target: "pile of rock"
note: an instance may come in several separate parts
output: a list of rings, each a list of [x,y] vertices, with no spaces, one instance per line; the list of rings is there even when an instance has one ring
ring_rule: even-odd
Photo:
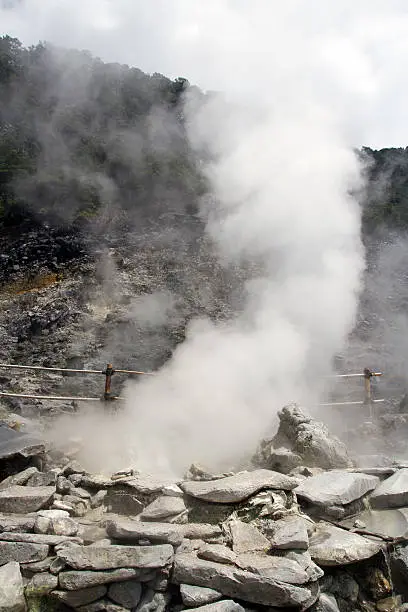
[[[297,466],[288,474],[262,468],[231,474],[212,475],[197,466],[191,466],[188,479],[176,480],[151,477],[130,469],[107,477],[87,473],[75,460],[57,465],[41,470],[34,465],[0,482],[0,611],[55,610],[163,612],[167,610],[201,609],[205,612],[241,612],[245,609],[295,608],[301,611],[311,608],[315,612],[342,612],[359,609],[368,612],[402,609],[402,598],[408,598],[408,549],[395,542],[407,532],[408,510],[398,509],[408,501],[408,470],[393,468],[372,474],[355,467],[324,471],[315,467]],[[389,568],[395,569],[397,588],[393,589]],[[388,541],[393,541],[395,551],[388,555]],[[323,431],[309,419],[313,431]]]

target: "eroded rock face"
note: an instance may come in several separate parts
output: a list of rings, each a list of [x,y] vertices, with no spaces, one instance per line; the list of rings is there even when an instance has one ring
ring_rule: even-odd
[[[325,469],[344,468],[352,466],[352,462],[348,455],[346,446],[336,437],[332,435],[324,424],[315,420],[296,404],[292,404],[283,408],[278,414],[280,422],[278,432],[271,442],[271,449],[288,449],[301,458],[302,464],[311,467],[319,467]]]

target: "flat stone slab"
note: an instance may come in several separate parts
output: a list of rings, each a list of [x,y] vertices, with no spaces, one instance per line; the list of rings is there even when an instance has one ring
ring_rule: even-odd
[[[100,571],[91,571],[87,570],[79,571],[63,571],[59,573],[59,584],[62,589],[71,590],[76,590],[93,586],[97,586],[103,584],[111,584],[133,579],[137,579],[141,582],[146,582],[153,578],[156,570],[132,568],[119,568],[119,569]]]
[[[244,553],[238,555],[237,564],[241,569],[264,577],[269,577],[280,583],[303,585],[309,582],[309,577],[307,572],[294,560],[288,558],[256,553]]]
[[[179,497],[173,497],[162,495],[157,498],[142,511],[139,517],[141,521],[166,521],[166,519],[170,519],[186,511],[186,507],[183,499]]]
[[[237,563],[237,554],[230,549],[226,546],[221,544],[204,544],[198,549],[197,553],[198,557],[204,559],[218,563],[231,564],[233,565]]]
[[[295,490],[297,496],[319,506],[346,505],[362,497],[377,486],[380,481],[378,477],[370,475],[345,471],[336,470],[322,473],[308,478],[301,483]]]
[[[270,542],[254,525],[238,520],[234,520],[229,523],[232,539],[232,548],[234,553],[238,554],[257,551],[268,551],[270,548]]]
[[[394,538],[406,537],[408,534],[408,508],[400,508],[396,509],[374,510],[366,510],[362,512],[356,517],[351,517],[342,521],[341,524],[348,528],[356,527],[355,523],[357,518],[357,524],[360,528],[372,533]]]
[[[312,558],[319,566],[330,566],[345,565],[366,559],[371,557],[378,553],[381,548],[381,544],[370,540],[356,533],[352,533],[327,523],[318,523],[315,532],[311,537],[309,551]]]
[[[36,515],[29,516],[25,516],[13,514],[9,514],[5,515],[0,515],[0,532],[31,532],[33,531],[36,519]]]
[[[232,600],[225,600],[212,603],[196,608],[197,611],[204,612],[245,612],[245,608],[240,605]]]
[[[234,597],[252,603],[269,606],[302,606],[312,596],[309,588],[296,586],[279,582],[269,576],[245,571],[228,565],[224,565],[200,559],[195,554],[189,553],[176,554],[172,579],[175,584],[188,584],[212,588],[229,597]]]
[[[270,541],[271,549],[285,550],[296,549],[307,550],[309,545],[309,540],[305,518],[304,520],[302,517],[289,515],[281,519],[271,522],[273,528],[273,532]]]
[[[10,513],[25,514],[39,510],[49,503],[55,492],[55,487],[34,487],[15,485],[0,491],[0,512],[5,513]]]
[[[175,525],[168,523],[142,522],[134,521],[125,519],[110,520],[106,521],[106,530],[108,537],[117,540],[127,542],[137,542],[140,540],[147,540],[157,543],[168,543],[176,546],[180,545],[185,536],[185,532],[180,525]]]
[[[180,529],[183,533],[184,538],[192,539],[211,540],[218,538],[222,535],[222,529],[217,525],[201,523],[188,523],[183,525],[180,525]]]
[[[100,547],[69,545],[58,551],[58,557],[73,569],[84,570],[100,570],[122,568],[161,568],[171,563],[173,559],[173,547],[167,544],[152,546],[125,546],[115,545]]]
[[[20,568],[17,562],[12,561],[0,567],[0,612],[25,612],[26,608],[24,593],[23,580],[20,572]]]
[[[216,503],[237,503],[246,499],[263,489],[271,489],[292,490],[298,485],[298,481],[288,476],[269,470],[260,469],[249,472],[244,472],[220,479],[208,481],[185,481],[180,485],[184,492],[189,495],[198,499]]]
[[[408,468],[399,470],[390,477],[380,483],[370,497],[371,506],[375,508],[391,508],[408,506]]]
[[[193,607],[204,606],[211,603],[218,601],[222,597],[222,593],[213,589],[205,587],[200,587],[189,585],[185,585],[181,584],[180,587],[180,591],[183,604],[188,607]]]
[[[20,455],[24,457],[29,457],[35,455],[41,454],[45,452],[45,446],[44,441],[37,437],[27,433],[17,431],[3,423],[0,423],[0,459],[5,459],[16,455]]]
[[[19,563],[30,563],[44,560],[49,555],[49,546],[42,544],[37,544],[21,542],[16,542],[0,541],[0,566],[5,564],[11,561],[15,561]]]
[[[101,585],[101,586],[92,587],[76,591],[64,591],[56,590],[51,593],[54,598],[71,607],[76,608],[93,602],[99,599],[105,595],[107,591],[106,587]]]
[[[71,542],[77,544],[83,544],[82,539],[77,537],[62,536],[56,535],[42,534],[32,533],[4,532],[0,534],[0,541],[21,542],[26,542],[38,544],[44,544],[50,546],[56,546],[64,542]]]

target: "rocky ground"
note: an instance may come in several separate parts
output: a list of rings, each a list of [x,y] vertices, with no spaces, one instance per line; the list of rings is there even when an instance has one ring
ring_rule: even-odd
[[[334,422],[343,441],[331,435],[326,425],[309,416],[295,404],[281,410],[277,434],[261,442],[247,471],[215,475],[195,464],[182,480],[139,473],[136,465],[109,476],[87,472],[77,461],[78,446],[68,444],[64,452],[43,442],[43,431],[56,414],[77,410],[77,403],[2,397],[0,411],[0,612],[57,610],[162,612],[166,610],[202,609],[206,612],[233,612],[287,608],[317,612],[383,611],[404,610],[408,602],[408,464],[404,463],[408,418],[404,403],[388,402],[369,420],[358,412],[352,428],[344,429],[342,416]],[[103,370],[110,361],[118,368],[151,371],[163,364],[184,335],[186,321],[200,313],[216,318],[228,316],[241,275],[220,270],[208,255],[205,244],[195,241],[166,249],[161,236],[131,243],[130,236],[105,238],[98,247],[79,236],[44,227],[19,234],[2,235],[0,270],[0,362],[66,368],[91,368],[102,374],[84,377],[52,372],[0,369],[0,391],[14,393],[102,396],[104,388]],[[114,375],[113,391],[119,394],[124,380]]]
[[[184,478],[174,479],[139,473],[135,467],[108,476],[87,473],[74,457],[44,445],[33,433],[27,420],[16,427],[18,417],[8,416],[3,425],[0,495],[0,610],[17,612],[42,610],[127,611],[146,612],[193,609],[208,612],[233,612],[287,608],[325,612],[406,610],[408,599],[408,468],[379,457],[365,457],[356,465],[342,442],[295,404],[281,410],[279,430],[273,440],[263,441],[254,456],[252,468],[238,473],[211,474],[204,468],[193,464]]]

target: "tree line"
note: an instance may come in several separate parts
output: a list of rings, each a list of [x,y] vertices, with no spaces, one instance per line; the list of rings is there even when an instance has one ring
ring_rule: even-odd
[[[137,220],[147,216],[159,222],[162,216],[194,215],[198,201],[207,188],[196,153],[190,147],[185,130],[183,111],[183,94],[190,85],[184,77],[172,80],[160,74],[148,75],[136,68],[114,63],[105,63],[85,51],[63,50],[43,43],[27,48],[16,38],[4,35],[0,40],[0,222],[4,225],[15,225],[28,218],[39,223],[65,224],[71,227],[91,224],[105,215]],[[383,227],[402,230],[408,229],[408,148],[374,150],[364,147],[358,153],[364,161],[367,185],[361,200],[363,211],[363,234],[370,235]],[[198,89],[194,88],[198,95],[205,96]]]

